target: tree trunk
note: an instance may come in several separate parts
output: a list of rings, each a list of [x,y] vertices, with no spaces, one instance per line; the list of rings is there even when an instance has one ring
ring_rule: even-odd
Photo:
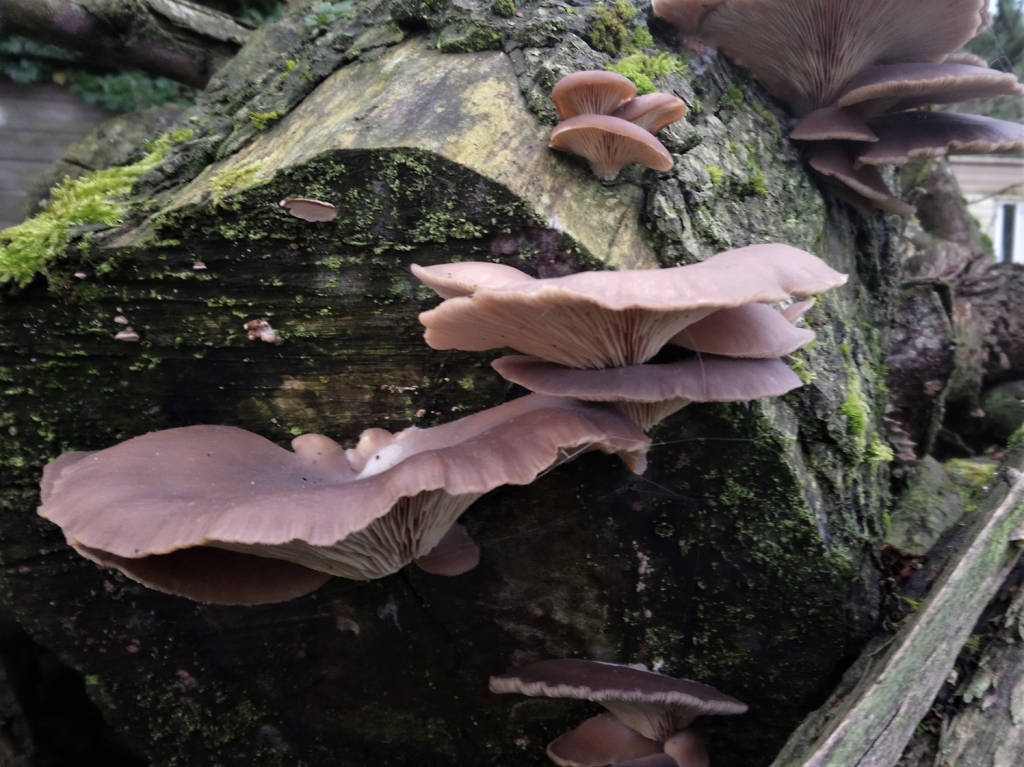
[[[819,194],[763,92],[722,59],[698,58],[655,81],[691,104],[689,120],[661,134],[677,165],[665,175],[630,167],[614,184],[596,181],[582,162],[545,148],[553,111],[545,94],[560,75],[607,62],[597,6],[521,6],[521,16],[499,17],[481,2],[369,4],[320,32],[295,15],[260,30],[176,125],[194,131],[137,183],[138,213],[118,229],[74,231],[69,251],[24,289],[5,288],[0,305],[0,427],[0,545],[4,598],[33,636],[82,673],[107,718],[156,764],[297,765],[426,764],[545,765],[544,744],[597,710],[590,704],[491,695],[487,677],[531,660],[570,656],[638,664],[708,683],[749,703],[750,714],[707,722],[711,755],[720,767],[768,765],[800,718],[821,703],[877,618],[877,574],[866,552],[882,531],[889,476],[879,430],[887,329],[896,304],[895,218],[865,218]],[[655,429],[648,473],[637,479],[604,455],[586,455],[526,487],[503,487],[473,505],[462,519],[483,550],[480,567],[452,579],[410,569],[371,583],[334,580],[307,598],[258,608],[203,606],[146,589],[75,555],[56,528],[34,515],[41,465],[66,450],[95,450],[150,430],[195,423],[237,424],[279,442],[312,430],[349,444],[366,427],[429,426],[500,403],[510,390],[487,366],[493,355],[431,351],[416,317],[438,300],[407,273],[411,263],[496,259],[543,277],[588,269],[650,268],[695,262],[724,249],[768,240],[805,247],[851,275],[849,285],[824,297],[807,317],[819,341],[793,359],[808,385],[776,401],[688,407]],[[330,201],[340,212],[330,224],[291,219],[276,203],[295,195]],[[243,322],[267,317],[284,344],[247,340]],[[674,32],[652,21],[653,53],[677,53]],[[114,340],[119,314],[138,332],[137,344]],[[617,20],[625,38],[648,22],[646,5],[634,19]]]

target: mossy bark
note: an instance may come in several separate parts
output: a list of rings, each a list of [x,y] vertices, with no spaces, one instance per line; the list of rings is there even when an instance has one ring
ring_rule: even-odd
[[[780,125],[786,118],[753,82],[718,58],[655,79],[691,103],[691,116],[662,135],[677,164],[665,175],[630,167],[614,184],[595,181],[581,162],[546,150],[547,88],[568,70],[609,60],[588,44],[594,5],[526,4],[510,19],[491,13],[489,3],[366,4],[324,33],[313,32],[295,15],[260,30],[177,125],[196,132],[140,181],[138,217],[116,230],[75,232],[67,254],[24,290],[6,289],[0,300],[0,494],[3,597],[34,636],[83,673],[107,717],[157,764],[320,765],[395,764],[542,765],[546,742],[597,709],[591,705],[490,695],[487,676],[534,659],[570,656],[646,664],[709,683],[750,703],[750,714],[706,723],[716,765],[766,765],[804,714],[821,702],[875,619],[876,577],[866,551],[882,532],[889,474],[877,456],[888,326],[895,304],[894,219],[866,219],[819,195]],[[477,502],[462,519],[484,552],[478,569],[453,579],[408,570],[368,584],[335,580],[309,597],[259,609],[202,606],[147,590],[74,555],[57,529],[34,515],[41,465],[63,451],[98,449],[149,430],[194,423],[237,424],[279,442],[312,430],[349,444],[364,428],[435,424],[500,403],[510,391],[486,364],[493,355],[431,351],[416,317],[438,300],[408,274],[408,265],[494,258],[542,276],[596,268],[645,268],[695,262],[725,248],[780,240],[812,250],[851,277],[848,286],[825,296],[807,317],[819,340],[792,361],[809,383],[787,397],[745,405],[691,406],[655,429],[650,470],[636,479],[610,458],[589,454],[526,487],[504,487]],[[275,203],[292,195],[336,203],[340,216],[326,225],[290,219]],[[242,324],[267,317],[285,343],[279,346],[247,340]],[[673,32],[652,22],[652,54],[676,53]],[[114,340],[119,314],[141,335],[138,344]],[[643,6],[625,36],[648,24]]]

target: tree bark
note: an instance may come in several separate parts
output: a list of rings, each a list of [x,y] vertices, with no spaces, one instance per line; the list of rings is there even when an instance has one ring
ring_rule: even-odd
[[[689,101],[691,118],[661,134],[677,165],[665,175],[630,167],[614,184],[594,180],[583,162],[548,151],[549,86],[567,71],[606,64],[594,41],[595,3],[574,5],[575,13],[528,3],[512,18],[497,17],[484,2],[420,3],[368,4],[320,34],[294,15],[261,29],[175,126],[194,132],[138,183],[139,213],[118,229],[73,233],[72,248],[24,291],[5,288],[0,304],[0,424],[12,437],[0,443],[0,551],[4,597],[31,634],[83,673],[106,716],[156,764],[216,762],[227,765],[547,764],[543,745],[596,710],[587,704],[490,695],[486,678],[528,661],[567,656],[640,663],[717,686],[751,705],[749,715],[706,723],[713,758],[720,767],[766,765],[800,719],[818,705],[866,637],[877,611],[877,574],[866,552],[883,527],[889,472],[881,460],[882,368],[896,296],[895,218],[864,219],[835,201],[821,199],[765,94],[719,58],[692,61],[689,71],[656,76],[656,85]],[[366,427],[428,426],[500,403],[510,391],[486,364],[493,355],[431,351],[416,317],[438,300],[408,275],[409,263],[494,259],[545,277],[585,269],[650,268],[696,262],[726,248],[777,240],[811,249],[852,277],[807,315],[819,341],[793,361],[810,383],[778,401],[688,407],[656,429],[649,473],[635,479],[605,456],[587,455],[526,487],[501,488],[475,504],[462,520],[483,551],[480,567],[454,579],[413,571],[362,584],[335,580],[305,599],[253,609],[203,606],[148,590],[78,557],[34,511],[41,465],[63,451],[97,449],[152,429],[203,422],[240,425],[281,443],[310,430],[350,443]],[[277,202],[296,195],[333,202],[340,216],[326,225],[290,219]],[[242,324],[267,317],[284,344],[248,341]],[[677,52],[674,32],[652,22],[653,54]],[[123,314],[141,337],[135,345],[113,339]],[[645,6],[625,31],[649,23]]]
[[[136,67],[154,76],[162,76],[199,88],[204,87],[214,72],[230,59],[251,35],[251,29],[226,14],[183,0],[3,0],[0,4],[0,35],[17,34],[42,42],[61,46],[116,65]]]

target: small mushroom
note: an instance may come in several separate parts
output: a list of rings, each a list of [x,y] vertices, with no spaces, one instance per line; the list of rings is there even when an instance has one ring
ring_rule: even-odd
[[[646,431],[689,403],[749,401],[771,396],[779,396],[803,385],[800,377],[779,359],[736,359],[708,354],[668,364],[647,364],[591,370],[574,369],[528,356],[508,356],[492,361],[492,367],[504,378],[539,393],[587,401],[612,403]]]
[[[125,328],[114,335],[115,340],[126,342],[138,342],[140,339],[140,335],[129,326],[125,326]]]
[[[411,266],[411,273],[444,299],[470,295],[478,288],[483,287],[491,288],[532,279],[529,275],[515,268],[502,264],[487,262],[454,262],[424,267],[415,264]]]
[[[288,598],[323,583],[323,573],[356,579],[380,578],[433,551],[463,511],[482,494],[502,484],[526,484],[570,454],[592,449],[618,454],[631,469],[642,473],[649,441],[634,425],[610,408],[531,395],[432,429],[411,428],[393,435],[379,429],[366,430],[356,448],[346,451],[323,435],[304,435],[293,441],[294,453],[242,429],[220,426],[191,426],[146,434],[98,452],[59,461],[44,474],[45,497],[38,514],[60,525],[69,543],[88,558],[119,569],[149,586],[203,601],[252,604]]]
[[[603,713],[586,720],[573,730],[567,732],[547,745],[547,756],[561,767],[604,767],[608,765],[617,765],[625,761],[660,753],[662,749],[656,741],[644,737],[623,723],[611,713]]]
[[[489,688],[493,693],[518,693],[530,696],[581,699],[600,703],[626,725],[644,737],[657,742],[665,742],[699,716],[742,714],[748,709],[745,704],[707,685],[688,680],[681,680],[653,672],[616,664],[574,659],[562,659],[537,662],[490,679]]]
[[[294,217],[310,222],[328,222],[333,220],[338,216],[337,208],[331,203],[310,198],[296,197],[298,198],[288,198],[280,201],[279,205]]]
[[[614,72],[598,70],[587,70],[569,74],[558,81],[552,88],[551,97],[560,120],[566,120],[576,116],[585,114],[598,115],[610,115],[621,105],[633,99],[636,95],[636,87],[628,78]]]
[[[687,106],[683,100],[671,94],[658,92],[643,95],[625,103],[614,112],[613,116],[625,120],[645,129],[655,135],[670,124],[676,122],[684,117],[687,111]]]
[[[582,114],[559,123],[552,131],[549,144],[552,148],[578,155],[587,159],[595,176],[603,180],[613,180],[624,166],[632,162],[637,162],[649,168],[663,172],[671,169],[674,162],[672,156],[658,140],[649,131],[620,118],[597,114]]]
[[[912,214],[915,210],[913,206],[892,195],[876,168],[869,166],[855,168],[850,149],[838,142],[824,141],[812,143],[808,161],[812,168],[836,185],[831,187],[834,192],[866,215],[870,215],[880,209],[904,216]],[[873,143],[861,146],[875,146]]]
[[[243,329],[247,331],[247,336],[249,340],[259,340],[279,346],[285,342],[276,333],[275,329],[271,326],[268,318],[250,320],[243,324]]]
[[[419,317],[426,328],[425,339],[432,348],[478,351],[505,347],[574,368],[600,368],[639,364],[651,359],[668,341],[690,325],[717,310],[756,302],[771,303],[816,294],[845,283],[847,277],[833,270],[820,259],[804,251],[783,244],[762,244],[720,253],[698,264],[654,270],[594,271],[547,279],[526,279],[489,288],[479,288],[470,296],[450,298]]]
[[[878,141],[877,137],[863,119],[851,111],[834,106],[821,108],[811,112],[799,120],[797,124],[790,133],[791,139],[810,141],[845,140],[868,142]]]

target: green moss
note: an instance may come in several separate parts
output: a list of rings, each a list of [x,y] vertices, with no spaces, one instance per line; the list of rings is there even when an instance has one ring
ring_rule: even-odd
[[[849,378],[849,387],[847,396],[839,412],[847,418],[848,431],[862,451],[865,447],[868,422],[868,412],[859,377],[852,371]]]
[[[945,463],[946,469],[953,475],[974,490],[981,490],[988,487],[999,466],[994,462],[988,461],[979,461],[967,459],[952,459]]]
[[[723,99],[734,104],[740,104],[743,100],[743,95],[741,90],[735,86],[731,86],[723,93]]]
[[[275,121],[284,115],[286,111],[280,110],[265,112],[249,111],[249,118],[256,130],[261,131],[265,130],[271,122]]]
[[[641,95],[654,92],[656,88],[654,82],[654,77],[667,75],[672,72],[684,73],[688,67],[685,59],[663,52],[653,57],[648,56],[642,53],[635,53],[616,62],[607,64],[606,69],[624,76],[631,80],[637,88],[637,92]]]
[[[1014,451],[1024,449],[1024,426],[1013,433],[1008,440],[1007,449],[1009,451]]]
[[[445,53],[468,53],[486,50],[500,49],[502,45],[502,37],[494,28],[484,23],[471,23],[467,24],[455,24],[447,26],[440,31],[437,48]]]
[[[604,5],[599,5],[595,7],[596,20],[590,30],[590,43],[596,49],[613,56],[621,52],[629,37],[628,25],[636,15],[637,11],[635,7],[625,0],[615,0],[614,5],[610,8]]]
[[[887,463],[892,461],[894,457],[893,449],[882,442],[876,434],[867,449],[866,457],[869,462],[876,463]]]
[[[755,112],[759,116],[774,130],[778,130],[778,121],[774,114],[758,101],[752,100],[751,106]]]
[[[654,47],[654,41],[647,27],[637,27],[631,34],[623,46],[622,52],[629,54],[638,53],[644,49],[648,49]]]
[[[716,186],[720,184],[724,176],[724,172],[718,165],[710,165],[705,168],[709,175],[712,184]]]
[[[130,208],[127,199],[136,180],[145,172],[157,166],[172,145],[190,139],[194,132],[187,130],[163,135],[148,146],[144,157],[134,164],[95,171],[75,180],[65,178],[61,184],[52,190],[50,203],[44,211],[20,224],[0,232],[0,282],[15,282],[24,286],[51,261],[66,251],[68,227],[92,224],[117,225]]]
[[[297,68],[298,64],[297,60],[291,59],[286,59],[285,64],[284,71],[280,75],[280,79],[284,80],[292,72]]]
[[[256,174],[265,162],[261,160],[238,163],[215,174],[210,181],[211,200],[214,206],[221,207],[225,198],[230,194],[236,191],[253,186]]]
[[[491,10],[494,14],[504,18],[510,18],[514,17],[516,11],[516,7],[513,0],[497,0],[491,5]]]
[[[753,172],[746,182],[742,189],[741,196],[766,196],[768,192],[765,178],[761,169],[755,168]]]

